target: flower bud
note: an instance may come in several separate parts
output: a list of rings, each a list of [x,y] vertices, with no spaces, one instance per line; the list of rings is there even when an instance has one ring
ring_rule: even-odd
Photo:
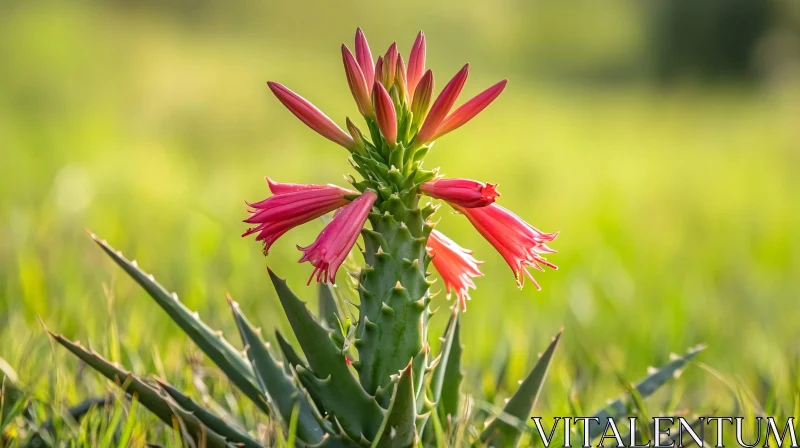
[[[347,79],[349,87],[360,112],[364,117],[375,117],[370,100],[369,88],[362,71],[357,62],[346,45],[343,44],[341,50]]]
[[[356,33],[355,42],[356,59],[363,73],[367,86],[371,86],[374,81],[374,64],[370,49],[365,36],[360,28],[358,28]]]
[[[469,179],[453,178],[455,179],[439,179],[422,183],[419,189],[428,196],[446,201],[451,204],[453,204],[468,208],[475,208],[484,207],[495,202],[495,200],[499,195],[496,189],[496,184],[485,183]]]
[[[426,44],[424,33],[420,31],[413,45],[409,56],[407,76],[407,88],[409,96],[413,96],[416,88],[422,77],[425,70]]]
[[[379,83],[375,83],[373,89],[373,99],[376,116],[376,120],[384,138],[389,144],[394,145],[397,139],[397,121],[395,109],[391,98],[385,87]]]
[[[424,120],[429,108],[434,88],[434,79],[432,71],[428,70],[422,77],[417,86],[414,92],[411,107],[411,111],[413,115],[413,124],[418,127]]]
[[[283,105],[299,119],[313,130],[328,139],[348,149],[352,149],[354,144],[351,137],[328,117],[311,103],[299,95],[280,84],[275,82],[268,82],[268,86]]]
[[[469,64],[466,64],[451,80],[445,87],[434,102],[417,136],[418,143],[425,143],[431,140],[442,123],[445,119],[461,91],[466,81],[468,74]]]

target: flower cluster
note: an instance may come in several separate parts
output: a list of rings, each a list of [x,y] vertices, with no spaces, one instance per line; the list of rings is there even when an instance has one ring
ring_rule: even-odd
[[[357,191],[330,185],[305,185],[276,183],[268,179],[272,197],[250,205],[251,215],[245,222],[255,225],[243,235],[257,234],[256,240],[263,241],[265,254],[276,240],[290,229],[335,210],[334,217],[310,246],[298,247],[303,253],[300,262],[309,261],[315,268],[310,279],[333,283],[338,269],[354,245],[372,210],[389,197],[412,196],[412,207],[420,195],[445,201],[468,219],[483,237],[502,255],[513,271],[518,285],[523,286],[523,272],[539,287],[526,268],[556,267],[543,256],[554,251],[547,246],[558,234],[541,232],[495,202],[499,195],[495,185],[467,179],[438,178],[437,172],[422,170],[422,160],[434,141],[467,123],[496,99],[506,86],[507,80],[500,81],[453,110],[469,74],[468,63],[454,75],[434,100],[434,72],[425,68],[426,51],[425,36],[421,31],[412,45],[407,64],[394,43],[375,61],[363,32],[357,29],[354,55],[345,44],[341,49],[346,79],[360,114],[366,122],[368,131],[365,135],[348,117],[347,132],[307,100],[279,83],[269,81],[268,86],[282,104],[306,125],[324,137],[346,148],[351,154],[351,163],[363,177],[363,181],[350,180]],[[480,276],[479,262],[466,250],[438,231],[433,231],[427,241],[427,250],[449,293],[454,292],[464,308],[469,288],[475,288],[473,278]]]

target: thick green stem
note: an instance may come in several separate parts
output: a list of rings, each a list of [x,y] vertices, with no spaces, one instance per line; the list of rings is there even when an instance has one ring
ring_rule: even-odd
[[[358,339],[355,344],[359,353],[358,370],[361,384],[368,393],[374,394],[382,405],[387,406],[392,393],[390,376],[395,375],[412,361],[415,385],[419,391],[423,380],[425,364],[427,357],[427,315],[430,298],[428,294],[429,286],[425,271],[429,260],[425,247],[432,227],[425,222],[432,210],[417,208],[417,195],[407,197],[405,201],[396,193],[376,206],[381,211],[368,216],[372,229],[363,231],[365,245],[364,254],[367,265],[362,271],[359,279],[360,309]]]

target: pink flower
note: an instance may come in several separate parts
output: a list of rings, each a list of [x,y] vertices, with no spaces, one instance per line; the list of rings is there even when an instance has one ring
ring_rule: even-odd
[[[359,65],[351,53],[347,46],[343,44],[341,50],[347,79],[349,87],[358,107],[360,113],[366,117],[373,117],[374,115],[370,99],[370,93],[369,88],[362,71]]]
[[[476,208],[466,208],[456,205],[452,205],[455,209],[464,214],[478,231],[502,255],[513,271],[519,287],[523,286],[523,279],[521,275],[523,271],[531,280],[537,289],[541,288],[525,267],[530,266],[542,271],[541,264],[557,270],[557,267],[543,258],[542,254],[555,253],[546,244],[554,239],[559,233],[546,234],[533,227],[508,210],[496,204],[492,204],[486,207]]]
[[[310,221],[349,203],[344,195],[353,195],[358,193],[333,185],[316,185],[281,183],[274,182],[267,178],[273,196],[259,202],[248,204],[252,209],[250,217],[243,222],[256,225],[245,232],[242,237],[257,233],[256,241],[263,241],[265,255],[276,240],[290,229]]]
[[[467,208],[484,207],[495,202],[495,200],[500,194],[496,191],[497,184],[492,184],[480,182],[473,180],[456,178],[454,179],[438,179],[420,184],[420,190],[428,196]]]
[[[356,33],[355,42],[356,59],[363,73],[367,86],[374,84],[374,64],[370,49],[365,36],[360,28],[358,28]]]
[[[304,123],[312,129],[324,137],[348,149],[354,149],[354,142],[350,136],[321,111],[308,101],[284,86],[276,82],[268,82],[268,86],[285,107]]]
[[[448,114],[465,84],[468,74],[469,64],[466,64],[451,80],[444,88],[433,104],[416,138],[419,143],[424,143],[430,141]]]
[[[376,120],[383,136],[390,145],[395,145],[397,137],[397,121],[396,114],[392,100],[384,86],[380,83],[376,82],[373,87],[373,95],[374,107],[376,115]]]
[[[507,83],[507,80],[502,80],[484,91],[465,103],[445,119],[432,138],[432,141],[458,128],[473,118],[490,104],[501,94]]]
[[[476,287],[472,279],[483,275],[479,270],[479,265],[484,262],[478,261],[471,255],[472,251],[463,248],[440,232],[433,230],[428,240],[426,249],[428,254],[433,257],[432,262],[444,281],[448,296],[454,291],[464,311],[466,311],[466,300],[470,299],[467,289]]]
[[[413,96],[417,85],[422,77],[425,70],[426,46],[424,33],[420,30],[410,52],[407,73],[408,96]]]
[[[312,244],[306,247],[297,247],[304,253],[299,262],[309,261],[315,268],[310,277],[308,283],[316,276],[316,281],[335,283],[335,276],[338,269],[351,250],[357,239],[377,196],[375,192],[368,190],[345,207],[338,211]]]

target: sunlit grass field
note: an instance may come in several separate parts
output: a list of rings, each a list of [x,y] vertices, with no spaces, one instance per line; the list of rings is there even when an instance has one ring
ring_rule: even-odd
[[[266,174],[279,181],[344,184],[347,152],[304,127],[269,94],[265,81],[279,80],[314,102],[339,123],[357,114],[345,81],[338,48],[361,24],[378,54],[396,38],[406,53],[418,28],[425,28],[429,43],[428,60],[438,75],[437,88],[466,61],[472,62],[464,98],[507,76],[510,84],[502,96],[476,120],[438,142],[425,163],[447,174],[500,183],[501,203],[544,231],[560,231],[552,259],[561,269],[536,275],[544,290],[517,289],[509,267],[466,221],[443,205],[439,228],[486,263],[462,322],[467,391],[476,401],[500,404],[562,325],[565,336],[535,413],[548,416],[593,411],[624,392],[618,377],[633,381],[695,344],[709,345],[693,366],[647,403],[652,412],[732,413],[744,403],[783,415],[792,413],[800,386],[800,328],[796,320],[800,306],[800,98],[791,86],[761,87],[686,85],[661,90],[636,84],[612,87],[558,82],[533,75],[503,47],[511,38],[490,30],[504,18],[457,10],[448,22],[444,9],[430,12],[416,23],[406,10],[402,25],[378,26],[375,7],[333,23],[323,21],[324,9],[293,29],[277,19],[291,12],[287,5],[263,22],[274,27],[262,30],[250,23],[238,30],[232,18],[192,26],[170,20],[168,15],[117,6],[77,8],[55,3],[45,8],[19,4],[0,17],[0,354],[39,401],[59,407],[109,392],[107,383],[49,340],[42,325],[85,343],[140,374],[152,372],[218,402],[219,408],[252,423],[261,418],[251,406],[230,393],[218,374],[156,304],[92,243],[85,230],[97,233],[181,296],[206,322],[236,340],[236,330],[224,297],[228,291],[263,329],[289,328],[265,271],[268,264],[302,296],[313,299],[315,288],[304,286],[311,269],[298,263],[296,244],[309,244],[323,226],[315,222],[286,234],[265,259],[256,241],[241,238],[246,201],[267,197]],[[139,410],[135,436],[166,443],[170,433]],[[430,331],[441,332],[447,317],[440,311]],[[442,292],[435,300],[443,310],[450,306]],[[340,271],[339,288],[349,285]]]

